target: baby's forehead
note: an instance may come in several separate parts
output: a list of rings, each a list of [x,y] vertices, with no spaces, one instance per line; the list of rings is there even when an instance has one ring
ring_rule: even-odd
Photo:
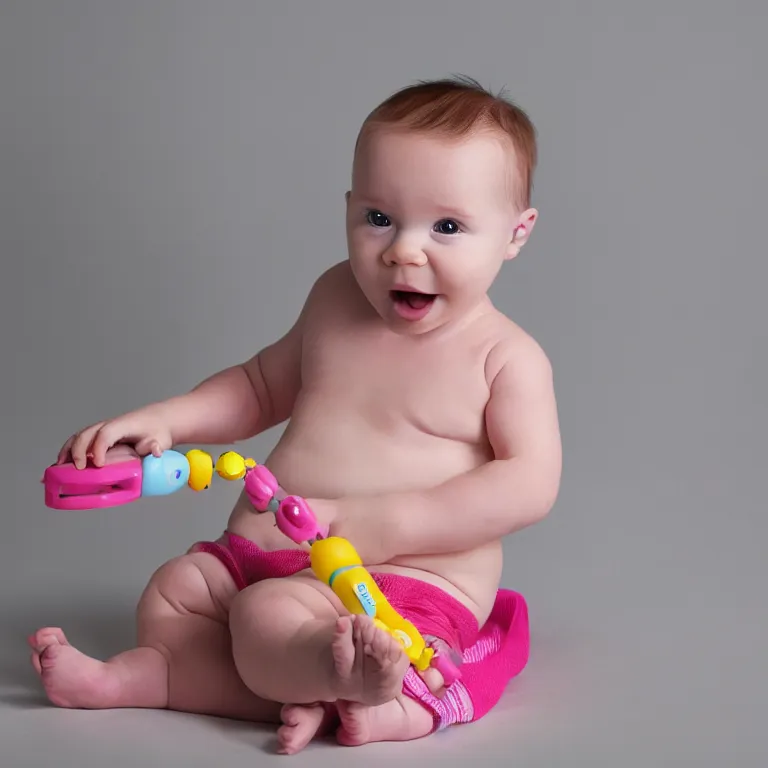
[[[489,151],[499,156],[516,157],[515,148],[511,140],[503,133],[490,127],[479,127],[461,136],[446,135],[434,130],[427,131],[386,125],[369,127],[362,130],[355,148],[355,158],[364,158],[374,154],[430,153],[448,155],[456,155],[474,152]]]
[[[460,138],[443,136],[438,133],[377,127],[362,134],[356,148],[353,167],[353,184],[376,187],[388,181],[394,184],[399,180],[405,184],[412,184],[424,192],[433,187],[435,197],[448,193],[452,196],[468,197],[481,190],[488,194],[502,192],[506,195],[519,187],[521,181],[515,149],[507,137],[491,130],[478,130]]]

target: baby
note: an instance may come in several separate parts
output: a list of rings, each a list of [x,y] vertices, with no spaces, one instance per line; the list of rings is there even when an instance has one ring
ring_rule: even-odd
[[[265,463],[289,493],[303,496],[330,533],[350,539],[391,605],[426,635],[435,637],[463,658],[462,679],[446,689],[435,670],[417,674],[395,640],[364,617],[350,616],[332,591],[311,574],[306,548],[289,541],[276,527],[272,513],[258,514],[242,494],[220,539],[201,543],[159,568],[144,591],[137,609],[138,646],[104,662],[88,657],[69,645],[60,628],[42,628],[29,638],[33,661],[51,702],[77,708],[156,707],[277,724],[281,751],[296,753],[315,736],[335,728],[337,741],[346,745],[419,738],[452,724],[477,720],[490,710],[528,659],[527,608],[520,594],[500,588],[503,537],[542,519],[554,505],[560,485],[561,445],[551,367],[539,344],[493,306],[487,292],[505,262],[518,255],[538,217],[529,200],[536,150],[534,126],[520,109],[467,79],[422,83],[397,92],[369,114],[358,136],[346,209],[348,257],[319,276],[292,329],[244,363],[219,372],[188,393],[88,427],[65,442],[57,461],[100,466],[128,451],[154,455],[179,444],[233,444],[288,421],[284,433]]]

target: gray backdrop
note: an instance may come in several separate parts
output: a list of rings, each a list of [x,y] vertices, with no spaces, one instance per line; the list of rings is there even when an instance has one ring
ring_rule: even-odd
[[[534,202],[543,212],[532,240],[495,286],[494,300],[541,341],[555,365],[565,447],[565,476],[557,508],[544,523],[508,540],[505,584],[524,592],[530,603],[534,643],[530,665],[487,720],[422,742],[349,750],[318,744],[294,765],[420,764],[427,758],[543,766],[766,765],[766,612],[766,383],[766,98],[768,11],[764,2],[396,2],[128,2],[4,0],[0,5],[0,204],[2,363],[0,477],[7,496],[0,539],[0,763],[5,766],[199,765],[238,760],[267,765],[270,733],[254,726],[158,711],[70,712],[47,707],[28,663],[24,636],[42,624],[60,625],[86,653],[111,654],[132,644],[132,608],[153,569],[197,539],[219,534],[237,492],[234,484],[114,510],[66,513],[44,509],[40,475],[68,434],[90,422],[178,392],[272,340],[292,320],[316,274],[344,254],[343,205],[355,132],[367,111],[392,90],[417,79],[462,72],[507,91],[529,111],[540,131],[541,157]],[[262,457],[278,436],[270,432],[245,447]]]

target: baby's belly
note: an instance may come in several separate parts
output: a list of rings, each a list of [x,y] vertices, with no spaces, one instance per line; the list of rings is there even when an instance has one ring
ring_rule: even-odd
[[[452,476],[469,470],[483,461],[484,457],[472,453],[468,446],[457,444],[435,446],[425,452],[422,446],[408,446],[399,452],[389,439],[382,451],[371,451],[377,439],[372,435],[364,462],[360,460],[359,453],[342,462],[337,452],[313,450],[310,454],[287,434],[266,462],[286,491],[307,497],[330,498],[352,494],[363,494],[417,488],[442,482]],[[402,557],[384,565],[370,567],[371,571],[396,573],[435,585],[454,597],[473,613],[482,625],[493,607],[502,571],[502,550],[499,542],[472,551],[442,555]],[[298,547],[280,532],[275,525],[273,515],[256,513],[243,493],[233,510],[228,526],[230,531],[253,541],[263,549],[271,551]]]

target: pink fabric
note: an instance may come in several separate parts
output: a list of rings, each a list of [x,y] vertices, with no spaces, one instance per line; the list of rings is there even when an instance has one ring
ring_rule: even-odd
[[[193,546],[192,551],[207,552],[216,556],[226,565],[240,591],[249,585],[265,579],[286,577],[309,568],[310,564],[308,553],[303,550],[287,550],[264,551],[251,541],[226,531],[216,542],[199,542]]]
[[[460,646],[463,663],[461,667],[462,679],[454,683],[441,698],[435,697],[415,670],[411,667],[405,676],[404,689],[407,694],[418,700],[432,713],[435,731],[455,724],[475,721],[488,714],[499,701],[509,682],[523,670],[529,658],[530,637],[527,605],[521,594],[500,588],[497,593],[495,604],[488,619],[470,643]]]
[[[461,603],[437,587],[401,575],[379,573],[372,576],[393,607],[412,622],[422,634],[436,636],[462,655],[461,680],[452,685],[441,698],[435,697],[412,666],[404,678],[404,693],[418,701],[431,712],[435,731],[454,724],[475,721],[487,714],[499,701],[509,682],[523,670],[529,658],[529,626],[527,606],[523,596],[506,588],[498,590],[495,604],[486,623],[480,629],[473,614]],[[264,551],[248,539],[226,532],[215,542],[198,542],[191,550],[212,553],[226,565],[239,589],[264,579],[285,577],[309,568],[309,554],[302,550]]]

